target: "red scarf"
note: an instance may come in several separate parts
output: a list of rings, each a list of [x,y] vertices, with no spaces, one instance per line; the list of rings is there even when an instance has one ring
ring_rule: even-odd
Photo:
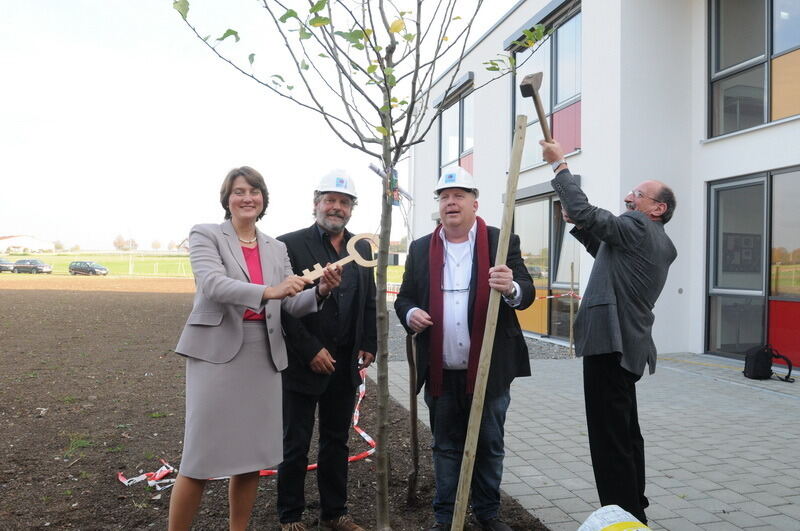
[[[428,383],[432,396],[437,397],[442,394],[443,362],[443,294],[441,290],[444,259],[444,243],[440,235],[443,225],[439,225],[432,234],[429,253],[429,313],[433,322],[431,328],[429,348],[430,357]],[[490,290],[488,281],[490,264],[490,257],[487,227],[483,219],[477,216],[477,229],[474,255],[477,262],[477,286],[472,309],[472,323],[470,335],[470,346],[467,379],[467,393],[473,393],[485,326]]]

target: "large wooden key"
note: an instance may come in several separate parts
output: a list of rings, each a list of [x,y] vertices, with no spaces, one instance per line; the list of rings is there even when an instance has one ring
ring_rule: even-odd
[[[377,239],[375,235],[368,233],[362,233],[357,235],[352,236],[348,242],[346,248],[348,252],[348,256],[344,257],[333,264],[338,266],[343,267],[349,263],[354,261],[359,265],[363,267],[373,267],[377,265],[377,259],[369,260],[363,258],[356,248],[356,243],[361,240],[368,239],[376,249],[378,246]],[[318,263],[314,265],[312,270],[306,269],[303,272],[302,278],[313,281],[321,277],[325,268]]]

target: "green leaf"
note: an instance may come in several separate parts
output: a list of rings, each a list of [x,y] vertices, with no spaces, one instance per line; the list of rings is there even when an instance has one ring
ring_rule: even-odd
[[[235,37],[235,42],[239,42],[240,38],[237,31],[232,29],[228,29],[221,37],[216,40],[219,41],[223,41],[227,38],[231,36]]]
[[[354,45],[359,45],[361,40],[364,38],[364,32],[358,29],[350,32],[337,31],[333,33],[343,38],[349,42]],[[361,49],[363,49],[363,45],[361,45]]]
[[[311,33],[304,28],[306,27],[300,27],[299,32],[299,36],[300,40],[304,40],[308,39],[312,37],[312,33]]]
[[[327,3],[327,0],[320,0],[317,2],[310,8],[309,13],[317,13],[323,9]]]
[[[189,9],[189,0],[175,0],[173,3],[173,8],[181,15],[184,20],[187,18]]]
[[[395,103],[398,101],[397,98],[398,97],[392,97],[390,100],[390,102]]]
[[[309,66],[307,62],[306,62],[304,58],[301,62],[300,66],[302,70],[308,70],[309,68]]]
[[[291,9],[288,9],[279,19],[280,23],[284,23],[291,18],[298,18],[296,11]]]
[[[408,33],[403,36],[403,37],[405,40],[409,42],[415,39],[416,35],[414,34]]]
[[[534,29],[534,32],[535,40],[540,40],[544,37],[545,31],[545,26],[541,24],[537,24]]]
[[[371,74],[375,72],[377,70],[378,66],[378,65],[373,64],[369,66],[366,68],[367,73]]]
[[[365,48],[365,46],[364,45],[360,43],[357,43],[352,46],[358,50],[364,50]]]
[[[394,75],[390,74],[386,76],[385,80],[388,85],[388,86],[393,87],[396,85],[396,79]]]
[[[376,127],[376,131],[380,133],[383,136],[389,136],[389,133],[387,129],[381,126],[377,126],[379,127]]]
[[[380,113],[381,112],[386,112],[390,111],[391,107],[389,104],[386,104],[379,108]]]
[[[397,104],[402,105],[408,105],[408,101],[404,100],[402,100]]]
[[[251,66],[252,66],[254,61],[255,53],[251,53],[250,55],[249,53],[248,59]]]
[[[492,66],[490,67],[486,67],[486,70],[489,71],[499,71],[500,69],[500,68],[496,66]]]
[[[374,50],[376,53],[380,53],[383,49],[383,47],[381,46],[376,46],[375,45]]]
[[[330,19],[326,17],[319,16],[315,16],[315,17],[310,20],[309,20],[308,24],[313,27],[319,27],[324,26],[330,24]]]
[[[285,82],[284,78],[281,75],[275,74],[270,77],[275,78],[276,78],[280,80],[281,82]]]
[[[292,85],[287,85],[286,89],[287,88],[289,90],[293,90],[294,86]]]
[[[206,35],[203,39],[206,43],[208,40],[211,36],[212,35]]]
[[[463,18],[460,16],[456,16],[451,19],[451,20],[455,21],[460,20]]]
[[[329,56],[327,54],[323,53],[319,53],[318,56],[322,58],[329,58]]]
[[[394,70],[394,68],[388,67],[383,70],[384,74],[389,75],[393,74]]]

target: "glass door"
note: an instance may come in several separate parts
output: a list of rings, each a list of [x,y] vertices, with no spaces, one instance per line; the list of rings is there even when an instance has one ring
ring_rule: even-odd
[[[765,272],[766,238],[766,182],[764,176],[715,185],[710,188],[709,287],[708,350],[712,352],[741,354],[750,348],[765,343],[765,300],[766,276]]]
[[[800,217],[797,212],[800,201],[800,170],[773,175],[772,186],[771,238],[770,263],[769,317],[768,335],[770,344],[782,354],[790,358],[795,365],[800,363]]]

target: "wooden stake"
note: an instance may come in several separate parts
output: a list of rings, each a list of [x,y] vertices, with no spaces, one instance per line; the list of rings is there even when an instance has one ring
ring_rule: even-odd
[[[417,481],[419,468],[419,446],[417,425],[418,421],[417,398],[417,388],[416,348],[415,341],[417,334],[407,334],[406,340],[407,358],[409,369],[409,413],[411,448],[412,464],[412,468],[407,477],[408,482],[407,497],[407,504],[412,505],[416,502]]]
[[[570,292],[569,323],[569,357],[574,359],[574,338],[573,334],[574,312],[574,304],[575,300],[574,293],[574,262],[570,262]]]
[[[467,433],[464,448],[451,530],[462,531],[464,527],[479,432],[497,322],[501,301],[501,293],[496,290],[491,290],[488,306],[486,322],[473,396]],[[527,119],[523,114],[516,117],[515,131],[505,197],[505,202],[501,228],[495,260],[496,265],[506,263],[522,155],[525,138]]]

